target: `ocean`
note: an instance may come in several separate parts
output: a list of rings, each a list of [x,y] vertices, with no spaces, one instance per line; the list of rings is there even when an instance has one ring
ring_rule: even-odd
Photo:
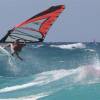
[[[13,57],[8,53],[0,49],[0,100],[100,100],[100,43],[66,43],[54,42],[56,43],[52,43],[34,44],[27,44],[23,49],[20,55],[23,59],[23,61],[19,60],[16,56],[14,57]],[[8,48],[6,49],[10,52]]]

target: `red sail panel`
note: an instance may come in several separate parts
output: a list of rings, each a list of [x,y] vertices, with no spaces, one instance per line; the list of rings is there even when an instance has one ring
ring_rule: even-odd
[[[16,28],[22,27],[26,24],[35,22],[39,20],[45,19],[47,19],[43,21],[39,29],[40,30],[36,30],[41,33],[43,37],[45,37],[47,32],[48,32],[49,28],[51,27],[53,23],[64,9],[65,8],[64,5],[60,5],[58,6],[54,6],[43,12],[25,21],[20,24],[16,25]]]

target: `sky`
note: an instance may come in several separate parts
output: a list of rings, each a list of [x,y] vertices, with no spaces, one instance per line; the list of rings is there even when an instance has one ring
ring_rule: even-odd
[[[55,5],[64,4],[66,9],[64,11],[59,17],[52,27],[49,31],[48,34],[45,39],[45,42],[84,42],[96,40],[96,41],[100,41],[100,0],[0,0],[0,37],[2,37],[9,29],[13,28],[13,26],[20,23],[21,22],[46,9],[53,5]]]

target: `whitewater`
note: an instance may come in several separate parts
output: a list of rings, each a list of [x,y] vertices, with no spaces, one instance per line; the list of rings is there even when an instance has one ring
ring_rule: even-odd
[[[62,43],[58,42],[60,43],[45,43],[37,45],[38,44],[27,44],[19,55],[25,60],[21,61],[16,57],[17,56],[13,57],[11,56],[9,48],[6,49],[9,51],[9,53],[4,51],[0,48],[0,100],[100,100],[100,43],[72,43]]]

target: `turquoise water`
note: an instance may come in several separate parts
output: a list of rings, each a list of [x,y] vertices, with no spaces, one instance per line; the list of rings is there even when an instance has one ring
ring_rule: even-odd
[[[49,43],[45,43],[43,44],[37,45],[27,44],[23,49],[20,55],[24,60],[25,61],[20,61],[19,59],[15,57],[11,57],[9,54],[5,53],[1,50],[0,51],[0,100],[100,100],[100,43]]]

